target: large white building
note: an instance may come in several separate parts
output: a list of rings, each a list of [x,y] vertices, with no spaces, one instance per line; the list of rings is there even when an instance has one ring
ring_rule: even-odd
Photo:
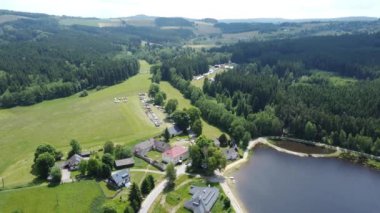
[[[173,163],[174,165],[179,163],[185,160],[189,157],[189,153],[187,148],[180,146],[174,146],[173,148],[169,149],[162,153],[162,160],[167,163]]]

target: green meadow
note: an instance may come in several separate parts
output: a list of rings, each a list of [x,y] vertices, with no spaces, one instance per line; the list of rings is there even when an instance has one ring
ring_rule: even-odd
[[[9,212],[37,212],[42,213],[47,212],[95,212],[100,209],[105,199],[105,197],[98,183],[94,181],[83,181],[75,183],[62,185],[55,187],[40,186],[23,189],[16,189],[9,191],[0,191],[0,212],[8,213]]]
[[[178,109],[188,108],[192,107],[191,101],[187,99],[183,97],[183,96],[177,89],[172,86],[167,82],[161,82],[160,85],[160,89],[167,94],[167,99],[177,99],[178,101]],[[202,134],[211,139],[218,137],[222,134],[221,130],[209,124],[205,121],[202,119],[203,128],[203,132]]]
[[[25,184],[29,182],[34,178],[30,173],[30,168],[32,164],[34,151],[39,144],[46,143],[51,144],[63,151],[68,151],[69,147],[69,141],[76,138],[81,144],[83,149],[96,150],[106,141],[111,140],[116,143],[128,143],[132,145],[142,140],[158,134],[163,131],[163,128],[157,128],[149,121],[140,104],[138,97],[138,92],[146,92],[150,85],[149,65],[145,62],[141,62],[141,72],[137,75],[120,84],[103,89],[99,91],[90,91],[88,97],[80,98],[77,94],[70,97],[47,101],[32,106],[22,107],[18,107],[0,110],[0,176],[4,179],[5,187],[10,187]],[[114,97],[128,97],[128,103],[113,103]]]

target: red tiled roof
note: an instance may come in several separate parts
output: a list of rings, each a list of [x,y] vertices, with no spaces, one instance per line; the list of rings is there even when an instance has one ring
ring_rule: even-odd
[[[173,158],[183,154],[187,152],[188,150],[184,147],[180,146],[176,146],[164,152],[165,154],[166,155]]]

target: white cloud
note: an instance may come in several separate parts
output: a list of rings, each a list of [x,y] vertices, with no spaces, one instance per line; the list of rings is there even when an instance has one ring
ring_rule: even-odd
[[[221,18],[251,18],[270,17],[293,18],[323,18],[349,16],[379,16],[380,12],[380,0],[278,0],[189,0],[185,1],[181,0],[2,0],[0,8],[22,11],[37,12],[59,15],[64,15],[92,17],[120,17],[141,14],[160,16],[178,16],[194,18],[202,18],[206,17]]]

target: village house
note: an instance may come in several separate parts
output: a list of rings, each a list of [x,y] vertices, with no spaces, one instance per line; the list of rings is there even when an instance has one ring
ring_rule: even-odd
[[[79,155],[84,158],[86,158],[90,157],[91,153],[90,151],[82,151]]]
[[[229,149],[225,149],[224,152],[225,155],[227,160],[231,160],[232,161],[237,159],[238,157],[239,159],[239,154],[236,150],[236,148],[227,148]]]
[[[116,188],[128,187],[130,183],[130,178],[129,169],[125,169],[121,170],[114,172],[108,180],[108,184]]]
[[[145,156],[149,151],[154,150],[158,151],[159,152],[163,152],[169,149],[170,149],[170,145],[167,143],[160,141],[155,140],[155,139],[152,138],[148,140],[140,143],[135,146],[134,149],[134,153]]]
[[[127,158],[123,159],[115,160],[115,167],[116,169],[120,169],[124,168],[133,167],[134,165],[134,159],[132,158]]]
[[[80,161],[84,160],[82,159],[84,158],[77,154],[75,154],[69,158],[65,163],[64,167],[65,167],[72,171],[75,170],[77,170],[79,166]]]
[[[187,148],[180,146],[176,146],[172,148],[163,152],[162,156],[162,160],[163,162],[176,164],[180,163],[184,160],[185,160],[189,157],[189,153]]]
[[[214,187],[201,187],[191,186],[190,193],[191,195],[192,193],[192,199],[186,202],[185,202],[184,206],[188,209],[195,213],[207,213],[211,212],[211,210],[218,198],[220,193],[218,188]]]
[[[169,134],[172,138],[173,137],[177,136],[183,133],[183,129],[182,131],[177,125],[175,125],[169,128],[168,129]]]

